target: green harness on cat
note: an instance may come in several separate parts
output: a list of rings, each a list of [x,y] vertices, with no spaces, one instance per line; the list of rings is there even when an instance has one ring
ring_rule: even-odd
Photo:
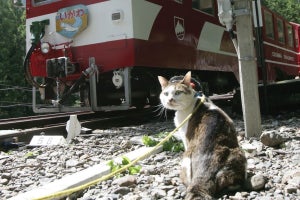
[[[36,198],[35,200],[46,200],[56,198],[60,198],[65,197],[72,194],[73,193],[83,190],[91,186],[99,183],[113,177],[114,176],[126,170],[130,167],[134,165],[139,161],[144,159],[149,156],[172,137],[192,116],[196,111],[205,101],[205,95],[200,96],[197,96],[200,100],[195,107],[192,113],[189,114],[181,123],[178,127],[177,127],[171,132],[155,146],[153,147],[148,151],[144,154],[134,160],[127,165],[124,166],[118,170],[115,171],[101,177],[101,178],[97,179],[85,184],[69,189],[51,194],[40,198]]]

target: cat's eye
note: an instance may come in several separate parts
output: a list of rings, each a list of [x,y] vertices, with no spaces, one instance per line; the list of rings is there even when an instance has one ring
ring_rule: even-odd
[[[168,92],[166,92],[162,93],[166,96],[168,96]]]
[[[182,91],[177,90],[176,92],[175,90],[175,95],[178,95],[184,92]]]

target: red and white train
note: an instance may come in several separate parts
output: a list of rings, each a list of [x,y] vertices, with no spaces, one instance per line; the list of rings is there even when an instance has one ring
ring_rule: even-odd
[[[128,109],[133,106],[142,107],[148,103],[153,104],[157,103],[160,90],[157,79],[157,75],[162,75],[168,77],[190,70],[203,82],[207,82],[211,92],[224,92],[229,91],[238,86],[238,58],[228,32],[219,22],[217,6],[217,0],[26,0],[26,13],[27,53],[24,64],[27,79],[34,86],[33,99],[34,112],[60,112],[82,110],[103,111],[107,110]],[[266,72],[264,78],[267,83],[298,77],[300,72],[300,25],[289,22],[268,9],[259,4],[254,19],[261,19],[263,26],[259,28],[254,28],[256,35],[259,83],[263,81],[261,73]]]

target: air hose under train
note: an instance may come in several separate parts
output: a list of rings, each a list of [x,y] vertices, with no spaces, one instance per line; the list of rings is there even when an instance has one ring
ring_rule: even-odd
[[[37,45],[38,44],[33,43],[32,44],[25,57],[25,59],[23,65],[24,70],[25,74],[25,77],[28,82],[29,83],[33,86],[37,88],[44,88],[47,86],[44,84],[40,84],[35,80],[34,79],[31,74],[29,66],[30,60],[31,55],[32,53],[35,49]]]
[[[40,42],[40,40],[44,37],[45,33],[45,26],[50,24],[49,18],[45,20],[32,22],[32,23],[30,26],[30,31],[33,37],[32,39],[31,46],[26,55],[25,58],[23,65],[26,80],[33,86],[37,88],[45,88],[46,85],[42,84],[39,84],[32,76],[29,68],[30,58],[33,52],[37,46]]]

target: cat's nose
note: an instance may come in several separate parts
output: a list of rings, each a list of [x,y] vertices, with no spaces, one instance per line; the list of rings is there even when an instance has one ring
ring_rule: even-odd
[[[175,101],[173,100],[175,99],[171,98],[169,99],[169,103],[171,103]]]

